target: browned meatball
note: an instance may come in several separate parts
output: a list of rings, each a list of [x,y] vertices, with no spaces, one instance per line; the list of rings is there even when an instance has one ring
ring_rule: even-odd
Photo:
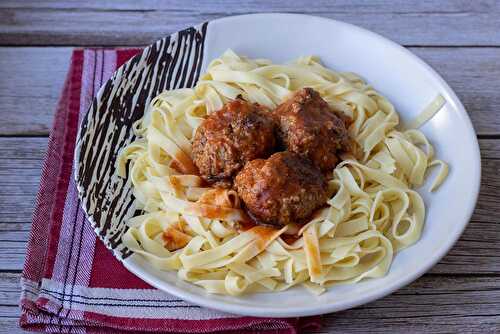
[[[269,116],[269,112],[265,107],[238,99],[225,104],[222,109],[208,116],[197,129],[193,141],[193,151],[194,163],[198,168],[203,179],[220,187],[231,187],[232,179],[237,173],[248,161],[258,158],[266,158],[272,153],[276,143],[275,134],[275,124]]]
[[[320,97],[319,93],[311,88],[305,88],[296,92],[287,100],[276,108],[273,114],[279,127],[279,135],[283,145],[288,150],[307,157],[319,168],[324,172],[331,172],[338,162],[338,153],[350,150],[352,143],[347,131],[346,122],[348,118],[341,113],[335,111]]]
[[[286,225],[290,223],[304,223],[314,210],[322,206],[327,201],[327,181],[320,171],[308,160],[294,153],[286,151],[273,154],[269,159],[256,159],[246,164],[235,179],[235,186],[249,213],[261,223],[279,226]]]

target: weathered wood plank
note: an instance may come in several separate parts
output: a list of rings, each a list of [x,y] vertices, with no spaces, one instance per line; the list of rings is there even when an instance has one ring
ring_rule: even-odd
[[[29,234],[31,217],[39,182],[42,164],[47,144],[47,138],[0,138],[0,181],[0,251],[2,255],[0,259],[0,270],[21,270],[24,262],[25,249]]]
[[[459,240],[445,257],[435,266],[431,269],[430,273],[434,273],[447,274],[451,273],[458,274],[500,274],[500,231],[498,223],[471,221],[463,234]]]
[[[3,0],[0,8],[27,8],[50,9],[64,9],[71,10],[80,9],[109,10],[170,10],[179,10],[205,12],[216,12],[221,9],[232,8],[239,12],[253,12],[262,11],[264,3],[266,5],[265,9],[271,11],[285,11],[291,7],[286,1],[254,1],[256,0],[242,2],[238,0],[215,0],[208,2],[199,2],[195,0],[186,0],[181,2],[174,0],[124,0],[120,1],[108,0],[90,0],[83,2],[76,0],[51,0],[47,1],[27,0],[20,2],[16,0]],[[303,0],[294,2],[293,9],[298,12],[314,12],[320,9],[327,11],[344,12],[365,12],[369,13],[378,12],[411,13],[427,13],[431,12],[454,13],[460,12],[483,13],[487,11],[500,11],[500,5],[495,0],[484,0],[473,2],[461,0],[445,0],[437,2],[433,0],[424,0],[416,2],[409,2],[405,0],[396,0],[392,1],[382,0],[371,1],[351,0],[330,1],[326,0],[317,0],[313,2]]]
[[[0,306],[0,333],[4,334],[15,334],[22,333],[24,334],[29,333],[23,330],[19,327],[19,309],[15,307],[11,306],[10,307],[6,307]],[[2,316],[3,313],[8,314],[15,314],[12,316],[10,315]],[[15,313],[17,309],[17,314]]]
[[[19,304],[20,292],[20,277],[21,277],[20,273],[0,273],[0,305],[10,306],[14,306]],[[1,316],[5,315],[0,313]]]
[[[494,0],[472,1],[458,0],[409,2],[380,0],[367,2],[357,1],[296,1],[291,5],[283,1],[253,1],[244,3],[234,0],[204,2],[194,1],[101,0],[79,1],[26,1],[2,0],[0,4],[0,45],[145,45],[160,37],[188,26],[223,16],[263,11],[309,13],[350,22],[378,32],[402,44],[424,46],[500,46],[500,2]],[[497,276],[468,276],[473,273],[500,274],[500,230],[498,226],[500,219],[500,140],[481,140],[483,177],[480,199],[471,222],[462,237],[448,255],[425,276],[409,286],[386,298],[359,308],[325,316],[323,329],[317,333],[414,332],[500,332],[500,284]],[[54,109],[67,70],[70,48],[0,48],[0,113],[2,117],[0,135],[48,135]],[[0,222],[0,270],[21,270],[30,226],[31,212],[38,185],[41,163],[46,144],[46,138],[30,138],[16,139],[0,138]],[[496,48],[411,48],[415,52],[437,69],[456,91],[469,112],[479,135],[499,135],[500,129],[498,84],[500,79],[500,54]],[[19,273],[0,273],[0,333],[25,333],[18,326]],[[456,277],[442,274],[469,274]]]
[[[500,87],[500,67],[496,64],[500,64],[500,49],[493,48],[410,48],[410,50],[429,64],[442,76],[457,94],[464,105],[470,116],[475,129],[479,135],[488,134],[496,134],[500,133],[500,96],[498,93],[498,87]]]
[[[0,218],[2,223],[21,223],[31,221],[31,216],[35,198],[38,189],[43,157],[44,157],[47,143],[47,138],[0,138],[0,172]]]
[[[5,135],[27,134],[34,135],[45,135],[49,132],[56,106],[68,69],[71,52],[71,48],[0,48],[0,113],[2,120],[0,127],[0,134]]]
[[[0,251],[2,255],[0,259],[0,270],[15,270],[19,271],[23,268],[26,250],[26,247],[31,228],[31,222],[26,222],[24,223],[0,223]],[[0,300],[2,291],[0,289]]]
[[[19,317],[20,313],[20,309],[14,305],[7,305],[5,306],[0,306],[0,319],[7,318],[12,318]]]
[[[500,307],[500,285],[497,277],[446,277],[426,275],[410,285],[387,297],[361,307],[324,316],[324,328],[327,333],[362,333],[411,332],[454,333],[462,331],[471,332],[493,333],[500,331],[500,315],[498,311]]]
[[[25,244],[27,240],[34,200],[38,187],[41,163],[47,140],[43,138],[0,138],[0,154],[3,158],[0,162],[0,216],[2,220],[0,226],[0,253],[4,255],[0,259],[0,269],[21,270],[24,259]],[[432,273],[443,274],[457,273],[462,274],[474,273],[493,274],[500,274],[500,229],[498,225],[500,218],[500,198],[499,194],[500,184],[500,140],[485,139],[480,141],[483,155],[483,172],[482,187],[479,201],[471,222],[462,237],[446,257],[432,269]]]
[[[18,305],[20,296],[20,273],[0,273],[0,333],[27,333],[19,327],[19,321],[20,309]]]
[[[2,118],[0,125],[0,135],[33,135],[48,134],[52,121],[55,108],[67,70],[71,52],[70,48],[8,48],[0,48],[0,93],[0,114]],[[497,113],[500,108],[500,96],[496,90],[500,85],[500,53],[498,48],[411,48],[411,50],[428,62],[444,77],[455,90],[468,110],[478,134],[500,134],[500,118]],[[37,66],[32,66],[35,61]]]
[[[29,230],[27,231],[0,231],[0,251],[2,252],[2,256],[0,260],[0,270],[22,270],[24,263],[26,248],[27,241],[29,237]],[[31,226],[28,223],[24,225]]]
[[[498,227],[498,223],[471,221],[464,233],[455,246],[450,251],[430,272],[434,274],[500,274],[500,231]],[[2,255],[0,259],[0,270],[21,270],[24,263],[26,244],[29,236],[30,223],[0,223],[0,251]],[[14,230],[18,228],[22,230]]]
[[[377,32],[405,45],[500,45],[500,24],[498,2],[493,0],[485,1],[444,1],[436,4],[430,0],[410,3],[400,0],[395,3],[388,1],[365,2],[361,1],[346,1],[332,2],[324,0],[312,3],[303,0],[290,3],[283,1],[258,1],[242,2],[234,0],[226,1],[201,2],[193,0],[180,2],[172,1],[128,1],[117,4],[110,1],[103,2],[95,0],[85,4],[74,1],[34,2],[2,1],[0,9],[0,45],[145,45],[161,37],[191,25],[225,16],[259,12],[284,12],[307,13],[337,19],[358,25]]]
[[[500,281],[495,277],[458,277],[438,275],[426,275],[415,282],[391,295],[379,300],[357,308],[323,316],[323,322],[324,326],[320,333],[348,333],[352,332],[361,333],[369,332],[384,333],[402,330],[434,332],[455,332],[466,327],[468,332],[473,331],[494,332],[500,328]],[[13,307],[18,304],[19,292],[19,280],[20,274],[0,273],[0,306],[0,318],[11,318],[20,312]]]

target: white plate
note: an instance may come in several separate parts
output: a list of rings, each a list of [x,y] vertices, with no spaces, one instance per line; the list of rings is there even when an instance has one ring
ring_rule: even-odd
[[[480,157],[477,139],[467,113],[455,94],[439,75],[424,62],[404,48],[376,34],[346,23],[317,17],[291,14],[258,14],[223,18],[178,33],[159,41],[119,69],[99,93],[81,128],[76,155],[77,182],[83,206],[98,235],[131,272],[156,287],[195,304],[232,313],[255,316],[290,317],[321,314],[351,308],[385,296],[418,278],[440,260],[457,240],[470,219],[477,199],[480,182]],[[158,272],[138,256],[132,255],[121,244],[120,238],[125,228],[123,221],[134,213],[134,201],[130,194],[130,183],[118,179],[113,168],[117,150],[132,140],[130,129],[132,121],[142,115],[145,104],[162,89],[193,84],[201,65],[201,72],[212,59],[222,54],[228,48],[250,57],[267,58],[279,63],[310,54],[318,55],[327,67],[343,71],[352,71],[361,75],[394,104],[403,121],[412,119],[440,93],[448,102],[436,116],[423,126],[422,130],[435,146],[437,156],[450,164],[450,174],[437,193],[429,194],[427,183],[420,191],[427,207],[426,222],[420,241],[396,255],[388,274],[382,278],[365,280],[358,284],[333,287],[317,298],[300,287],[283,292],[236,297],[206,294],[203,289],[177,279],[175,272]],[[96,158],[102,158],[103,164],[93,164]]]

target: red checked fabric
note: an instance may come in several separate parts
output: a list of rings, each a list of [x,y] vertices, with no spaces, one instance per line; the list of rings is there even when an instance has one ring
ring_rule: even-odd
[[[98,90],[119,66],[141,50],[135,49],[105,50],[100,49],[74,50],[70,68],[59,103],[49,141],[33,218],[32,230],[27,248],[27,255],[21,282],[22,288],[20,325],[26,330],[62,333],[121,333],[125,332],[190,333],[296,333],[305,328],[319,327],[319,317],[285,319],[242,317],[192,305],[152,287],[126,270],[96,236],[80,207],[73,175],[73,162],[75,142],[79,124]]]

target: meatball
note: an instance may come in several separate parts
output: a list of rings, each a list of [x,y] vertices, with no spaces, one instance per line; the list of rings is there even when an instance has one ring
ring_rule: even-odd
[[[221,109],[207,117],[197,129],[193,141],[193,158],[202,178],[209,183],[217,186],[229,188],[232,184],[232,179],[237,173],[248,161],[258,158],[266,158],[272,153],[276,143],[275,135],[276,125],[269,116],[269,112],[265,107],[238,99],[227,103]]]
[[[274,154],[267,159],[258,159],[248,162],[235,178],[235,188],[250,214],[260,223],[278,226],[282,226],[292,223],[304,223],[314,210],[322,206],[327,201],[327,181],[321,172],[309,160],[291,152],[285,151]]]
[[[347,131],[347,124],[348,117],[334,110],[320,97],[319,93],[311,88],[303,88],[295,93],[287,100],[276,108],[273,115],[279,127],[279,135],[282,145],[288,150],[307,157],[319,168],[324,172],[331,172],[339,160],[337,154],[343,151],[350,151],[352,143]]]

